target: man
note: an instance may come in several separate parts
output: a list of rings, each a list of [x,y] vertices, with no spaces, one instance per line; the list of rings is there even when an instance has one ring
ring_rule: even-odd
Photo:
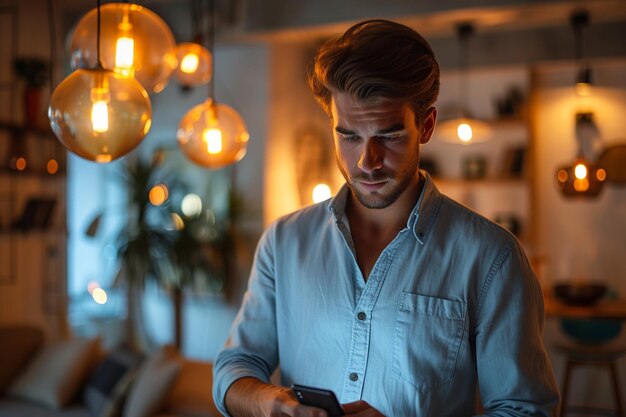
[[[544,303],[538,283],[518,241],[504,229],[440,194],[427,173],[418,171],[420,146],[430,140],[438,114],[433,106],[439,89],[439,69],[431,48],[419,34],[406,26],[376,19],[360,23],[319,49],[309,81],[312,91],[331,118],[337,163],[347,183],[330,202],[319,203],[280,219],[267,229],[259,244],[245,299],[225,348],[215,361],[214,399],[223,413],[235,416],[325,416],[321,410],[299,405],[288,387],[293,383],[334,390],[348,416],[378,416],[465,417],[475,413],[478,390],[486,416],[548,416],[558,405],[558,393],[542,341]],[[281,386],[269,384],[269,377],[280,363]]]

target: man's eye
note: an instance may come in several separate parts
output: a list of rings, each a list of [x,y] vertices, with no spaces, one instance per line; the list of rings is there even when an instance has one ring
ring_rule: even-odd
[[[389,142],[399,140],[401,136],[399,135],[384,135],[386,136],[381,136],[380,139]]]
[[[358,140],[359,138],[360,137],[355,135],[351,135],[349,136],[341,136],[341,140],[345,142],[354,142]]]

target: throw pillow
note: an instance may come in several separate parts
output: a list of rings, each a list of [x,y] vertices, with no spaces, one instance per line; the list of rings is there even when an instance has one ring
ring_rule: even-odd
[[[72,339],[51,344],[43,348],[30,363],[8,390],[9,395],[36,402],[52,408],[59,409],[67,405],[75,396],[85,379],[98,351],[99,339]]]
[[[152,355],[141,368],[134,382],[124,406],[123,417],[149,417],[159,410],[166,395],[175,379],[178,375],[181,369],[181,360],[175,349],[171,347],[164,347]]]
[[[102,360],[88,378],[83,394],[83,402],[88,409],[91,415],[97,417],[107,417],[115,415],[120,409],[122,400],[127,392],[130,383],[135,373],[135,369],[139,364],[141,359],[139,354],[134,353],[130,351],[119,350],[111,353]]]

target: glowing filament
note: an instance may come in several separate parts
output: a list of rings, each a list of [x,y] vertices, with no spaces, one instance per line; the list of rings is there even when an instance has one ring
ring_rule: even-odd
[[[457,130],[457,134],[460,140],[464,142],[468,142],[472,140],[473,134],[472,129],[470,125],[466,123],[462,123],[458,125]]]
[[[217,154],[221,152],[223,147],[222,142],[222,135],[220,130],[215,128],[208,128],[203,131],[203,136],[202,134],[203,140],[207,146],[207,150],[209,154]]]
[[[189,53],[183,57],[180,67],[181,71],[188,74],[194,73],[197,69],[199,64],[199,58],[197,54]]]
[[[128,76],[132,75],[134,60],[134,39],[132,36],[132,25],[129,21],[128,8],[126,8],[123,15],[122,22],[119,23],[118,28],[118,37],[116,42],[115,59],[115,67],[118,72]]]
[[[108,106],[105,100],[100,99],[92,103],[91,117],[92,127],[93,131],[97,133],[103,133],[108,131]]]
[[[588,173],[587,168],[584,164],[580,163],[576,165],[574,169],[574,173],[576,178],[582,180],[586,178]]]

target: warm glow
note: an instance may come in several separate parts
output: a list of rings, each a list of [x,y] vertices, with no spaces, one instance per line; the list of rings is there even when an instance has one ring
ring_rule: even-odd
[[[566,170],[562,169],[560,169],[557,174],[557,179],[558,177],[559,182],[564,183],[566,182],[568,178],[568,174]]]
[[[122,20],[118,26],[118,35],[115,48],[115,70],[127,76],[131,76],[134,62],[134,39],[132,36],[132,25],[129,21],[129,7],[125,7]]]
[[[181,205],[181,210],[185,216],[190,217],[195,217],[199,216],[202,210],[202,200],[198,195],[194,194],[187,194],[183,199]]]
[[[472,128],[469,124],[465,123],[462,123],[458,125],[457,130],[457,134],[459,139],[464,142],[468,142],[472,140],[473,134]]]
[[[579,163],[575,166],[574,171],[575,177],[580,180],[587,178],[588,172],[587,168],[583,163]]]
[[[58,162],[54,159],[49,159],[46,165],[46,169],[48,173],[52,175],[57,173],[59,168]]]
[[[103,133],[107,132],[109,128],[108,115],[108,106],[105,100],[100,100],[92,103],[91,115],[91,119],[92,127],[93,131],[97,133]]]
[[[222,139],[221,130],[214,128],[208,128],[203,131],[203,136],[202,134],[203,140],[207,146],[207,150],[209,154],[217,154],[222,152]]]
[[[19,157],[16,161],[15,166],[18,171],[22,171],[26,169],[27,163],[26,159],[23,157]]]
[[[149,201],[155,206],[160,206],[164,204],[167,200],[169,194],[167,186],[164,184],[158,184],[151,188],[149,195]]]
[[[199,58],[197,54],[190,53],[185,55],[182,60],[180,66],[180,70],[188,74],[195,72],[197,70],[199,63]]]
[[[108,296],[107,298],[107,293],[101,288],[95,288],[92,293],[92,297],[95,302],[99,304],[104,304],[107,302]]]
[[[134,39],[130,37],[121,37],[117,39],[116,48],[115,69],[119,72],[125,75],[130,75],[131,70],[133,65],[134,45]]]
[[[312,194],[312,198],[314,203],[318,203],[326,200],[331,197],[331,191],[330,187],[326,184],[322,183],[320,183],[313,188]]]
[[[604,181],[606,178],[606,171],[603,169],[601,168],[596,171],[596,178],[600,181]]]
[[[578,179],[578,178],[574,180],[574,189],[579,192],[583,192],[588,190],[589,188],[589,181],[586,179]]]
[[[583,97],[588,96],[590,96],[592,92],[592,86],[590,83],[582,82],[577,82],[575,88],[576,95]]]

